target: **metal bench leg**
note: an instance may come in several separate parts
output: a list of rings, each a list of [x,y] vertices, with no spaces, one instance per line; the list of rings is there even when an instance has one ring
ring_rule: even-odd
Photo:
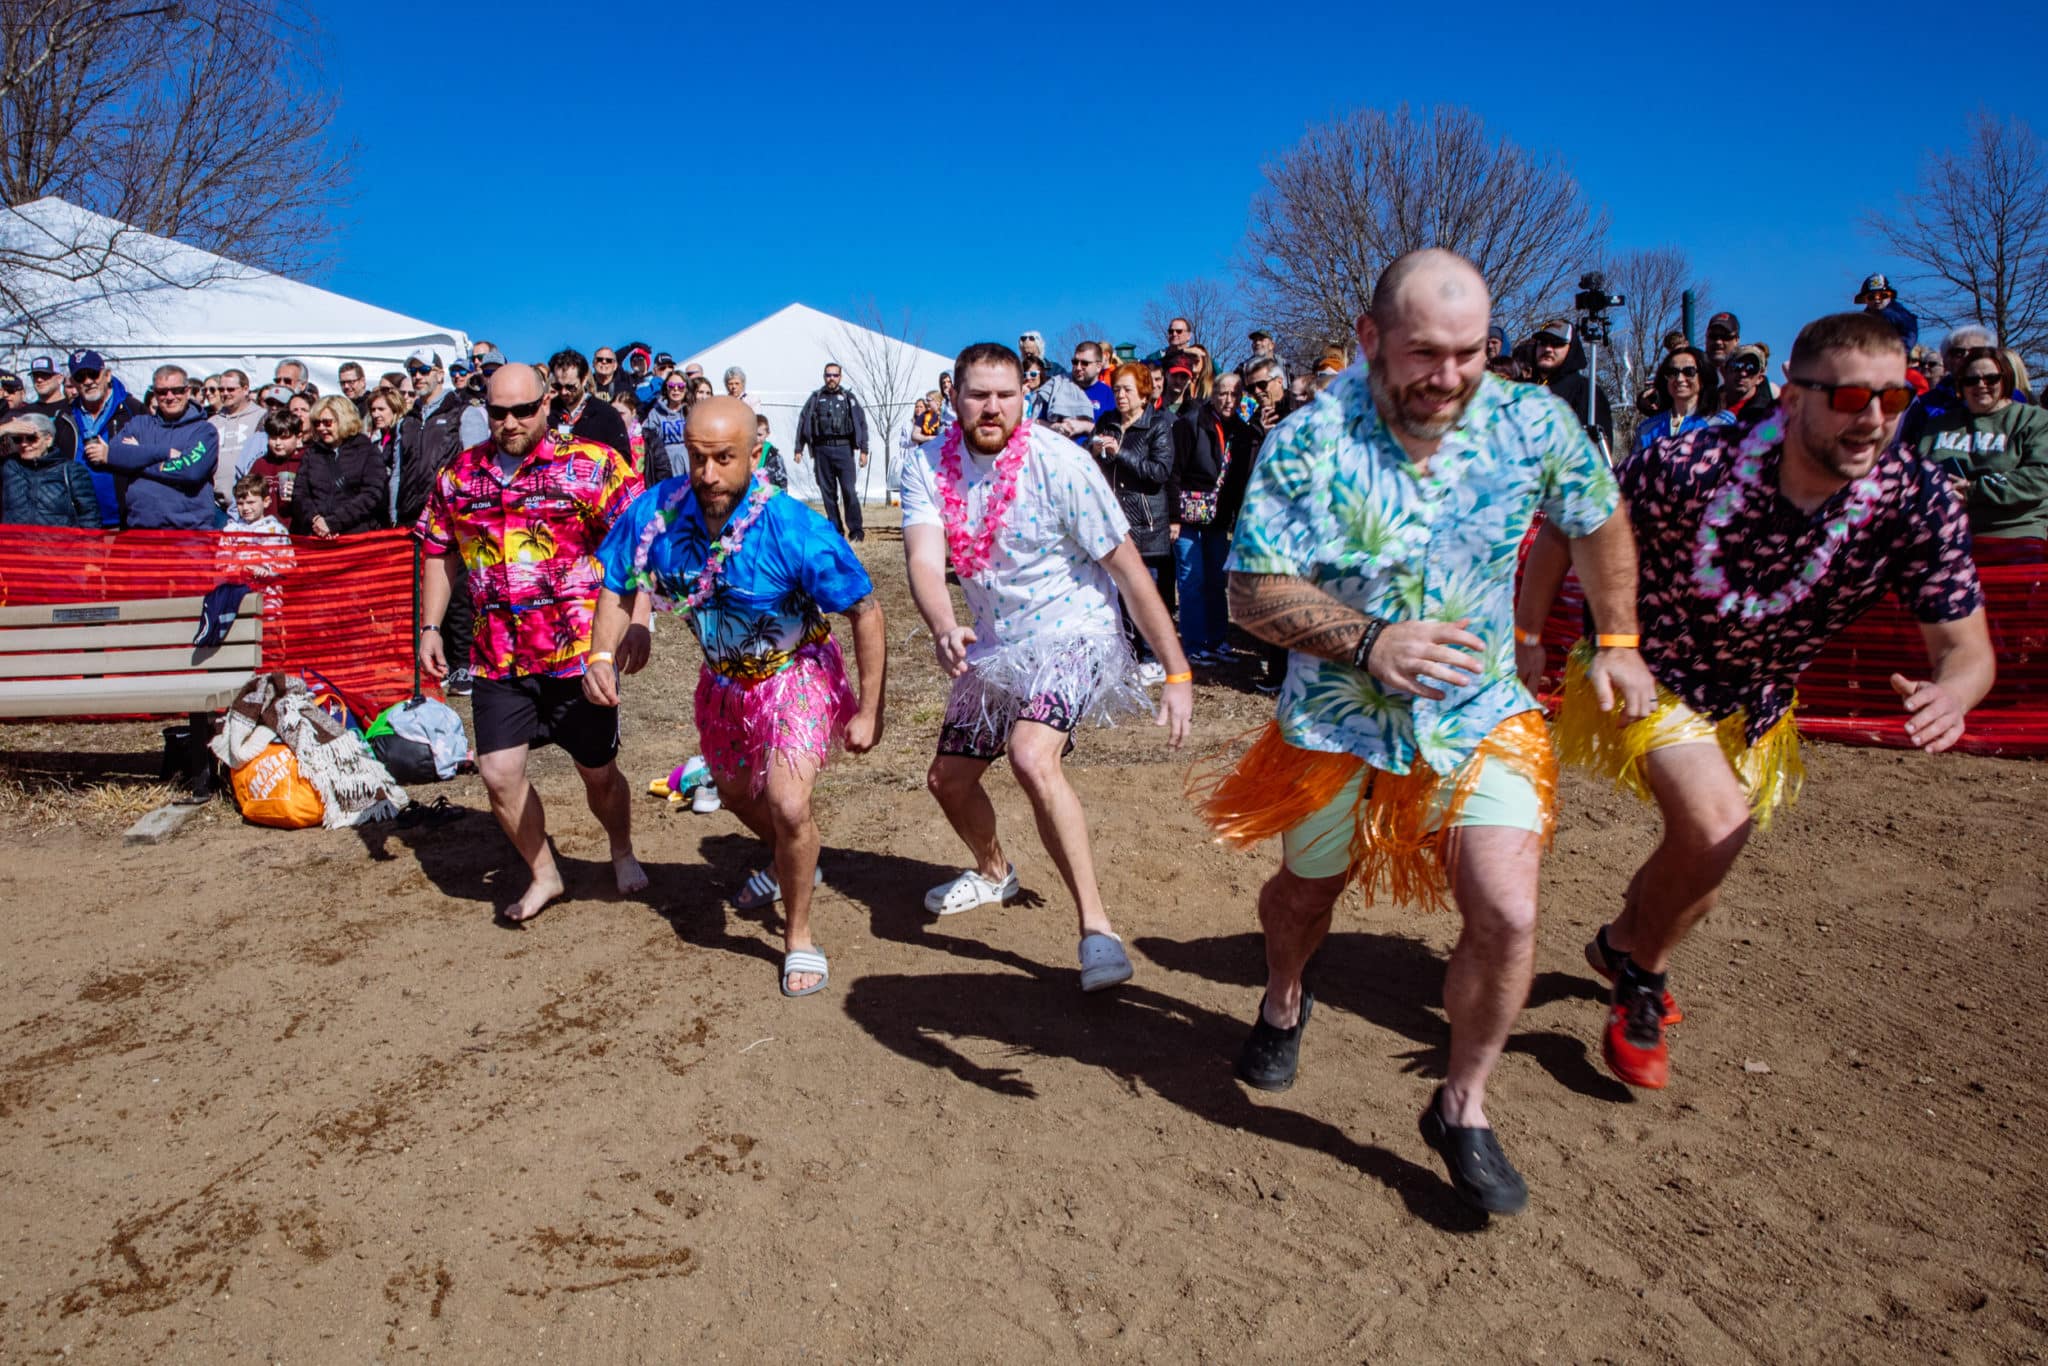
[[[213,734],[213,716],[207,712],[192,712],[189,717],[189,726],[185,755],[185,780],[193,800],[210,799],[215,791],[214,757],[208,746]]]

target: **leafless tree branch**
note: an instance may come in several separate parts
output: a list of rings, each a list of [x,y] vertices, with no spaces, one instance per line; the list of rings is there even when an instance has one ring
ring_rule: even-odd
[[[893,324],[872,296],[854,308],[852,322],[842,325],[840,341],[848,383],[867,412],[870,442],[870,463],[862,473],[862,501],[866,503],[873,474],[878,465],[885,471],[896,457],[896,438],[908,422],[915,399],[926,391],[926,380],[916,372],[916,353],[922,349],[922,329],[914,326],[908,309],[898,314]]]

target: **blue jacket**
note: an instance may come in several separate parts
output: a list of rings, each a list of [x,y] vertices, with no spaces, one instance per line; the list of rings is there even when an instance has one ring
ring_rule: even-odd
[[[1729,425],[1734,422],[1733,416],[1724,411],[1705,416],[1696,412],[1682,419],[1677,432],[1672,432],[1669,413],[1659,413],[1641,420],[1636,432],[1635,447],[1637,451],[1645,450],[1656,441],[1706,428]]]
[[[1909,354],[1918,345],[1919,327],[1917,316],[1894,299],[1878,312],[1899,334]]]
[[[96,437],[112,444],[116,435],[135,417],[147,411],[142,403],[128,393],[118,377],[111,377],[108,397],[96,419],[86,414],[82,406],[74,401],[65,412],[77,434],[75,458],[87,469],[93,480],[102,528],[115,529],[121,525],[116,483],[110,467],[102,468],[87,461],[84,452],[85,443]]]
[[[218,433],[194,403],[173,423],[151,411],[134,417],[108,444],[108,468],[114,472],[124,529],[211,529],[215,523],[216,506],[211,486],[218,459]]]

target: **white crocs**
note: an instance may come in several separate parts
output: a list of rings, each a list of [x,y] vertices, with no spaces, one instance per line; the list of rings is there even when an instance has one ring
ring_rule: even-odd
[[[1086,935],[1079,941],[1080,985],[1084,992],[1098,991],[1130,980],[1134,971],[1120,937],[1112,933],[1093,932]]]
[[[1016,896],[1020,888],[1014,865],[1010,865],[1001,881],[988,879],[972,869],[966,870],[953,880],[932,889],[926,895],[924,904],[927,911],[938,916],[955,915],[987,904],[1001,904]]]

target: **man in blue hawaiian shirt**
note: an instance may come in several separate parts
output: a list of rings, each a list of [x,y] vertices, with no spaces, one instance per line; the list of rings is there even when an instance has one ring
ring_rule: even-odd
[[[616,706],[618,682],[613,659],[641,591],[686,610],[705,659],[695,697],[695,718],[706,761],[725,805],[770,847],[770,865],[751,874],[734,903],[744,910],[765,910],[781,900],[786,912],[782,991],[787,996],[811,995],[826,986],[830,966],[811,938],[809,915],[818,870],[819,832],[811,809],[815,781],[836,750],[863,754],[880,739],[883,721],[886,628],[869,577],[846,541],[821,515],[756,472],[761,443],[753,410],[735,397],[704,398],[694,407],[685,436],[690,472],[652,488],[620,518],[599,553],[605,575],[585,678],[591,701]],[[852,625],[860,684],[855,694],[826,617],[843,613]]]
[[[1486,1084],[1532,981],[1538,871],[1551,823],[1556,765],[1539,708],[1516,674],[1511,610],[1518,549],[1538,509],[1566,533],[1600,630],[1613,633],[1594,664],[1605,705],[1621,697],[1631,718],[1648,710],[1655,689],[1636,650],[1634,545],[1612,475],[1565,404],[1540,388],[1506,382],[1485,370],[1490,293],[1474,267],[1448,251],[1424,251],[1396,260],[1381,278],[1357,331],[1365,359],[1274,430],[1251,477],[1230,560],[1232,615],[1252,633],[1291,652],[1274,725],[1204,802],[1204,816],[1232,844],[1282,835],[1284,863],[1259,896],[1269,972],[1266,994],[1238,1065],[1239,1076],[1265,1090],[1291,1085],[1313,999],[1302,973],[1329,930],[1336,901],[1352,878],[1406,902],[1454,902],[1464,924],[1444,984],[1451,1036],[1448,1072],[1420,1121],[1424,1138],[1445,1159],[1457,1194],[1485,1212],[1515,1213],[1527,1204],[1526,1186],[1497,1144],[1483,1108]]]

